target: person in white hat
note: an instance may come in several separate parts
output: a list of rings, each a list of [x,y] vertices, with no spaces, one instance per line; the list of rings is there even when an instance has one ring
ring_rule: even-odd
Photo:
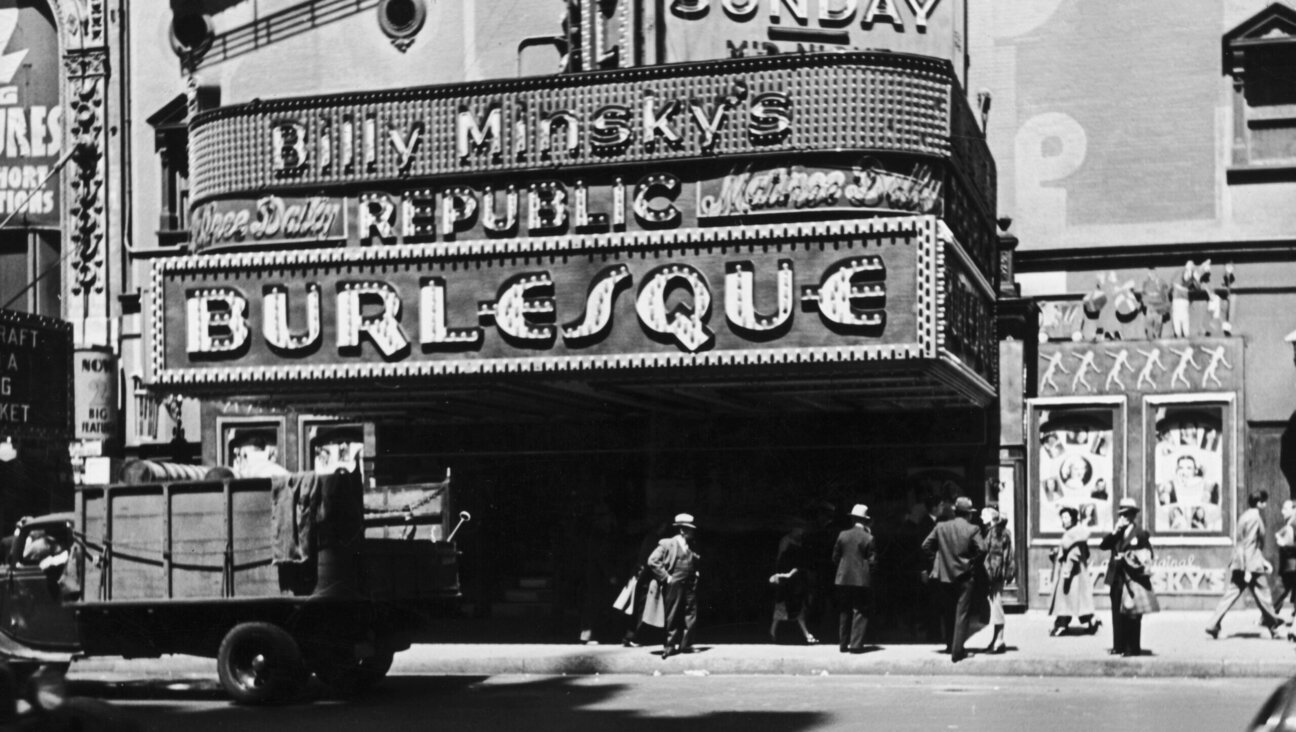
[[[864,636],[866,630],[871,599],[871,575],[876,562],[875,543],[869,527],[871,522],[867,505],[857,503],[851,510],[852,526],[839,534],[832,552],[832,560],[836,568],[835,587],[839,618],[839,650],[844,653],[862,653]]]
[[[662,655],[664,660],[675,653],[693,653],[692,638],[698,615],[697,591],[700,557],[691,547],[696,529],[692,514],[682,513],[675,516],[674,525],[678,533],[671,537],[661,540],[648,559],[648,565],[662,587],[666,614],[665,627],[666,637]]]

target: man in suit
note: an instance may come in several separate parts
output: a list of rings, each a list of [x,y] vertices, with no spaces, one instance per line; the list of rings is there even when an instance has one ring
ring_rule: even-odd
[[[1263,555],[1265,528],[1261,512],[1267,506],[1268,492],[1262,490],[1248,495],[1248,509],[1240,516],[1237,524],[1234,549],[1228,566],[1229,584],[1206,631],[1212,638],[1218,638],[1222,619],[1244,592],[1249,591],[1262,615],[1262,623],[1269,631],[1271,637],[1279,637],[1278,629],[1282,624],[1270,603],[1271,595],[1267,576],[1273,569]]]
[[[663,659],[675,654],[693,652],[692,637],[698,614],[697,589],[700,557],[691,547],[696,529],[692,514],[681,513],[675,517],[674,525],[678,533],[674,536],[661,540],[648,559],[647,564],[663,589],[666,618],[664,627],[666,634]]]
[[[836,597],[839,611],[839,648],[841,652],[862,653],[864,636],[868,619],[868,611],[871,604],[871,575],[876,559],[875,543],[869,527],[871,521],[865,504],[856,504],[851,511],[852,527],[840,532],[833,549],[832,560],[836,567],[835,584]]]
[[[1140,509],[1136,501],[1130,497],[1121,498],[1118,508],[1118,517],[1112,532],[1101,540],[1100,548],[1111,552],[1105,577],[1108,585],[1112,616],[1113,645],[1108,654],[1127,656],[1138,656],[1142,654],[1141,639],[1142,614],[1123,614],[1121,607],[1125,583],[1135,581],[1128,577],[1125,563],[1121,558],[1128,552],[1139,550],[1152,550],[1148,533],[1135,522]]]
[[[942,605],[942,632],[953,662],[958,662],[966,658],[965,643],[968,634],[973,591],[974,568],[984,553],[984,542],[980,529],[968,520],[974,510],[971,500],[961,495],[954,504],[955,517],[951,520],[939,523],[923,541],[923,551],[933,563],[931,577],[937,581]]]

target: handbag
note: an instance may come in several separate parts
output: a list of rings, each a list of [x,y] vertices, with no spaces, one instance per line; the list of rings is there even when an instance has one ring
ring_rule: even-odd
[[[632,575],[613,603],[613,607],[617,610],[629,615],[633,614],[634,610],[634,599],[639,577]]]
[[[1127,578],[1123,585],[1120,610],[1122,615],[1137,616],[1159,612],[1159,602],[1154,592],[1148,587],[1139,582]]]

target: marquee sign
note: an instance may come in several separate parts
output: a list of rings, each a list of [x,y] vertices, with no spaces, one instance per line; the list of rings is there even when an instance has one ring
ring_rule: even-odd
[[[893,158],[862,157],[852,165],[692,166],[678,176],[664,168],[644,171],[628,167],[592,175],[513,179],[476,186],[461,184],[365,190],[341,196],[285,197],[271,194],[254,199],[223,199],[194,206],[190,227],[193,250],[335,243],[394,244],[672,229],[795,218],[847,218],[881,214],[945,214],[945,190],[962,184],[942,166]],[[957,236],[962,221],[950,219]]]
[[[956,244],[934,216],[814,224],[735,227],[647,234],[616,234],[401,246],[193,256],[155,263],[150,294],[152,364],[155,382],[162,385],[243,384],[413,376],[473,376],[515,373],[579,373],[587,376],[641,369],[764,367],[797,364],[802,370],[854,368],[879,361],[950,366],[961,380],[960,391],[981,403],[994,395],[988,381],[961,368],[939,349],[938,295],[944,277],[936,270],[939,248]]]
[[[70,432],[72,385],[71,373],[72,355],[72,336],[70,324],[45,317],[0,309],[0,439],[6,436],[23,437],[67,438]]]
[[[656,26],[664,53],[657,61],[667,63],[786,54],[820,53],[882,48],[952,60],[961,80],[965,58],[966,12],[964,0],[763,0],[666,0]]]
[[[899,152],[939,159],[978,158],[959,162],[973,171],[989,166],[989,148],[952,139],[971,115],[945,63],[934,59],[881,53],[847,53],[815,56],[760,58],[563,76],[264,101],[221,108],[197,116],[191,126],[191,192],[196,203],[240,193],[291,192],[339,184],[379,185],[431,178],[514,171],[595,168],[659,161],[782,153]],[[991,201],[993,187],[974,175],[975,196],[984,203]]]

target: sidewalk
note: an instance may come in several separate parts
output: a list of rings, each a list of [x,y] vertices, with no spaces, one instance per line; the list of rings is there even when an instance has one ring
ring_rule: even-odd
[[[626,648],[619,645],[586,646],[573,643],[424,643],[397,655],[392,675],[599,674],[661,674],[912,675],[1228,677],[1286,678],[1296,673],[1296,645],[1286,640],[1271,640],[1259,624],[1255,610],[1229,613],[1218,641],[1203,633],[1209,618],[1208,612],[1164,612],[1146,617],[1143,629],[1144,656],[1133,660],[1106,654],[1111,641],[1109,614],[1096,635],[1047,636],[1052,621],[1042,612],[1008,616],[1007,633],[1009,651],[1001,655],[976,654],[955,665],[932,644],[901,644],[882,646],[860,655],[840,654],[834,642],[823,642],[817,646],[711,642],[704,627],[697,638],[697,653],[660,659],[660,647]],[[74,663],[68,678],[85,680],[215,678],[214,660],[181,656],[150,660],[88,659]],[[968,649],[984,648],[991,634],[987,628],[972,638]]]

